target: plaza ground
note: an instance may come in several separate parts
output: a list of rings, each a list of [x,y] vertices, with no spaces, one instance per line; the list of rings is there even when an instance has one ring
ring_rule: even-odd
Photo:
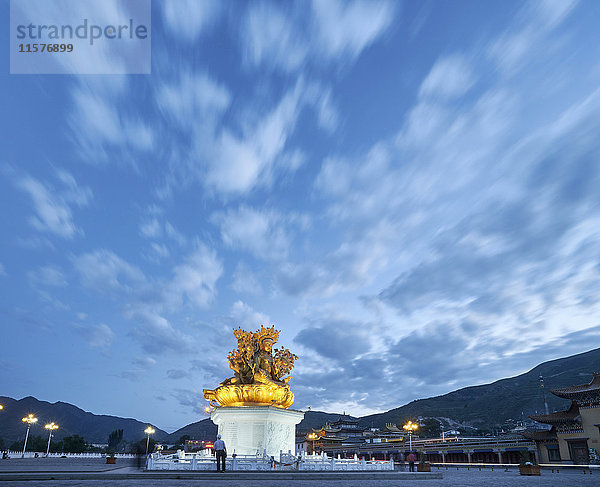
[[[367,473],[363,479],[337,472],[327,477],[317,473],[273,472],[257,473],[256,479],[246,472],[227,472],[218,476],[212,472],[161,472],[161,478],[152,477],[157,472],[147,473],[137,468],[135,460],[122,460],[120,465],[106,465],[102,459],[12,459],[0,461],[0,486],[5,487],[99,487],[104,486],[147,487],[186,487],[197,485],[260,487],[309,487],[322,485],[330,487],[389,487],[403,485],[411,486],[460,487],[485,487],[542,486],[546,487],[595,486],[600,485],[600,469],[590,470],[561,468],[558,473],[543,468],[541,477],[520,477],[517,467],[489,469],[467,468],[432,468],[432,474],[442,474],[443,478],[424,478],[427,474],[419,474],[410,477],[403,472],[388,473],[380,478],[373,472]],[[45,479],[31,479],[36,475],[44,475]],[[53,474],[60,478],[48,480]],[[94,478],[85,479],[86,474]]]

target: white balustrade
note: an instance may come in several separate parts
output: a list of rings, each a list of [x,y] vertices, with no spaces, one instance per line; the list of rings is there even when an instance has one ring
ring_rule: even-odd
[[[325,454],[298,456],[293,455],[289,452],[285,454],[281,452],[278,461],[265,454],[261,455],[232,455],[226,459],[226,468],[233,471],[280,470],[327,471],[389,471],[394,470],[393,460],[383,461],[359,459],[356,455],[352,458],[346,459],[329,457]],[[187,453],[180,451],[175,454],[165,455],[157,452],[149,456],[147,470],[216,470],[216,458],[206,451],[199,453]]]
[[[106,453],[94,452],[75,453],[63,452],[53,452],[48,454],[48,458],[61,458],[65,457],[70,458],[102,458],[107,456]],[[29,451],[24,454],[24,458],[35,458],[36,453],[40,457],[46,457],[46,452],[31,452]],[[23,451],[8,451],[7,453],[10,458],[21,458],[23,455]],[[124,453],[116,453],[114,456],[118,458],[136,458],[136,454]]]

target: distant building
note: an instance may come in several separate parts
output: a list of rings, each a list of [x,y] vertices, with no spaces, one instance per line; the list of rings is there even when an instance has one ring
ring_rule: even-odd
[[[357,455],[359,458],[402,461],[409,452],[409,435],[403,428],[391,423],[386,424],[386,428],[364,428],[359,426],[359,420],[343,414],[335,421],[325,424],[321,429],[313,429],[305,435],[298,435],[296,439],[296,452],[304,454],[315,452],[347,458]],[[518,464],[522,451],[526,450],[532,454],[537,455],[535,442],[525,439],[520,435],[507,435],[489,438],[449,436],[459,431],[451,430],[445,432],[443,437],[422,439],[413,433],[412,438],[412,450],[416,452],[419,462],[423,457],[433,463],[463,463]]]
[[[330,431],[335,432],[341,436],[350,437],[361,437],[366,429],[359,427],[359,420],[348,415],[344,414],[339,416],[337,420],[331,423],[325,425]]]
[[[457,436],[461,435],[461,432],[457,430],[453,429],[451,429],[443,431],[444,436]]]
[[[390,423],[382,431],[378,428],[364,428],[359,425],[359,420],[343,413],[335,421],[326,423],[319,429],[314,429],[307,435],[302,438],[297,438],[296,450],[312,453],[314,447],[314,452],[352,452],[357,451],[367,444],[390,444],[389,449],[397,448],[408,436],[407,432]],[[413,434],[413,439],[419,437]],[[307,440],[304,445],[301,440]]]
[[[189,439],[185,441],[184,450],[186,452],[191,452],[200,451],[206,449],[213,449],[213,442],[211,441],[201,440]]]
[[[295,454],[298,455],[305,455],[307,452],[307,441],[308,441],[305,434],[298,434],[297,432],[295,440]]]
[[[386,427],[382,430],[377,428],[373,428],[364,432],[363,435],[366,443],[402,443],[404,440],[408,441],[408,433],[404,430],[400,428],[395,424],[391,423],[386,423]],[[419,439],[418,435],[413,434],[413,439]]]
[[[551,463],[590,464],[590,458],[597,458],[597,453],[600,446],[600,374],[594,372],[592,381],[588,384],[580,385],[549,391],[559,397],[571,400],[571,405],[568,410],[541,415],[533,415],[529,417],[537,422],[551,425],[551,430],[531,430],[523,432],[522,435],[536,442],[540,463]]]

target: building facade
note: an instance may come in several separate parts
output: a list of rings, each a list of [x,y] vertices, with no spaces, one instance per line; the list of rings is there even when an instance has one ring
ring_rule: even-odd
[[[591,464],[597,461],[600,444],[600,374],[594,373],[591,383],[559,389],[550,390],[553,394],[559,397],[571,400],[571,405],[567,410],[541,415],[530,416],[532,420],[552,426],[550,430],[535,430],[523,432],[523,436],[536,442],[541,463]]]

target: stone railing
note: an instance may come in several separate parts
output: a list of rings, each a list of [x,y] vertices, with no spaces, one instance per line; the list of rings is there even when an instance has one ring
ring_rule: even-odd
[[[298,466],[298,470],[346,470],[365,471],[394,470],[394,465],[393,460],[384,461],[372,460],[359,459],[357,455],[349,459],[339,457],[328,457],[325,453],[314,455],[308,455],[301,457]]]
[[[180,450],[176,454],[164,455],[159,453],[155,453],[149,456],[147,463],[147,470],[216,470],[216,460],[214,456],[209,453],[204,452],[196,453],[186,453]],[[271,470],[273,467],[273,461],[270,457],[263,455],[241,456],[236,454],[227,457],[226,462],[226,469],[234,471],[245,470]]]
[[[281,451],[278,460],[265,454],[259,455],[231,455],[226,460],[226,469],[233,471],[289,470],[310,471],[339,471],[343,470],[366,471],[373,471],[394,470],[393,460],[385,461],[369,461],[355,457],[350,459],[346,459],[329,457],[325,454],[317,455],[295,456],[289,452],[286,454]],[[147,464],[147,470],[216,470],[216,459],[209,453],[185,453],[179,450],[176,454],[166,455],[155,453],[149,456]]]
[[[48,458],[60,458],[64,457],[71,458],[99,458],[106,457],[107,453],[91,452],[79,453],[57,452],[52,452],[48,454]],[[29,458],[42,457],[46,457],[46,452],[32,452],[28,451],[23,455],[22,451],[8,451],[7,453],[10,458]],[[136,454],[124,453],[116,453],[114,456],[118,458],[136,458]]]

